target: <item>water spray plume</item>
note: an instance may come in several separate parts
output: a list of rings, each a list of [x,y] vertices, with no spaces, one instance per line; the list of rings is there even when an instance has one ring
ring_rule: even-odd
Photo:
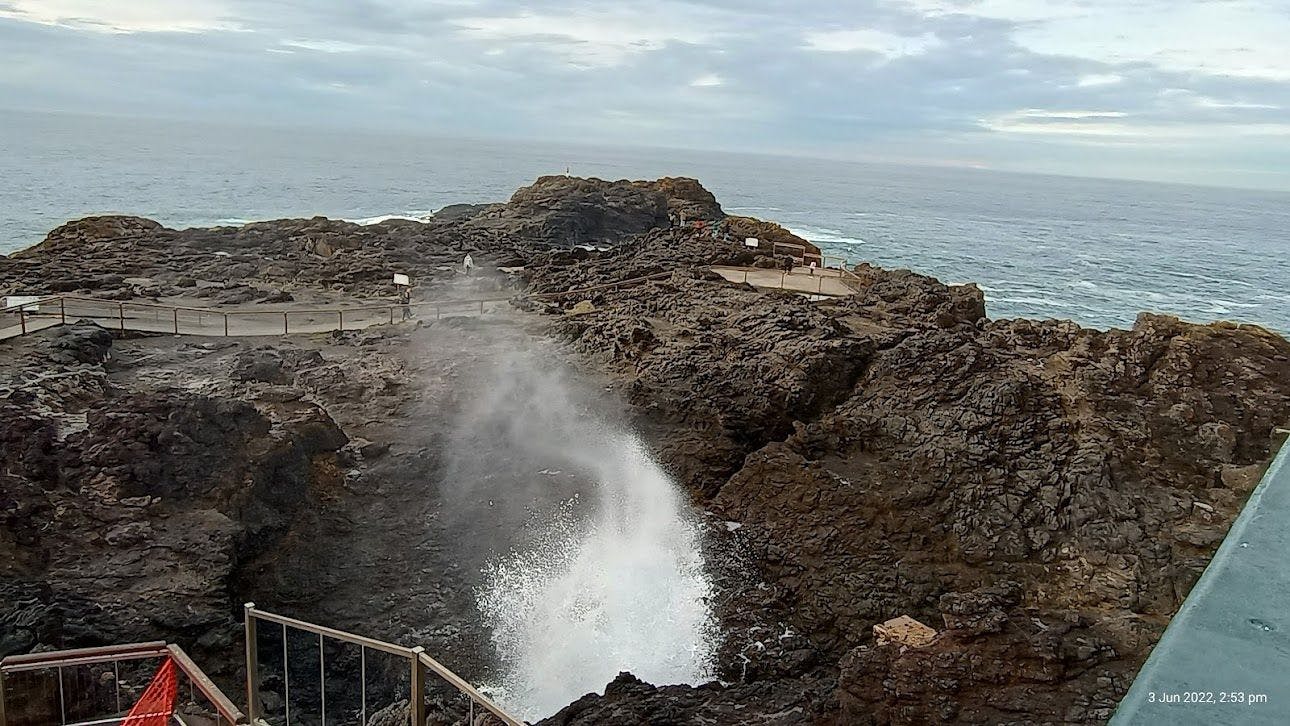
[[[700,553],[700,532],[676,484],[652,459],[640,439],[614,421],[584,386],[534,354],[519,354],[497,368],[502,378],[483,389],[479,404],[468,409],[465,441],[487,430],[494,454],[503,450],[512,468],[530,471],[527,490],[519,497],[541,515],[524,541],[488,560],[476,602],[490,630],[502,666],[493,688],[499,698],[525,718],[545,717],[586,693],[600,690],[622,670],[655,684],[698,683],[709,680],[718,636],[711,605],[713,588]],[[552,500],[551,471],[582,483],[586,493]],[[544,490],[550,506],[533,508],[533,498],[542,499]]]

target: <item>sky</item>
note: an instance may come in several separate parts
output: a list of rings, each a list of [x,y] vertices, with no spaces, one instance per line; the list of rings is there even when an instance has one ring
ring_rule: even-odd
[[[456,136],[742,151],[1290,190],[1290,0],[710,0],[631,2],[445,0],[0,0],[0,108],[263,124],[382,130]]]

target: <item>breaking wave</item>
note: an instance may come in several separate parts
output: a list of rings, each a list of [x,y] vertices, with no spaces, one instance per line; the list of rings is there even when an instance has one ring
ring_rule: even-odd
[[[427,222],[435,215],[430,211],[412,211],[400,214],[393,214],[381,215],[363,218],[346,219],[342,220],[363,226],[369,226],[392,220],[402,220],[420,222]]]

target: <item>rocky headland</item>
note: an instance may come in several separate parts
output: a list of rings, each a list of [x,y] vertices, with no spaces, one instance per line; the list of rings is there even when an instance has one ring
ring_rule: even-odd
[[[527,339],[556,341],[567,360],[615,391],[657,456],[706,518],[711,549],[735,554],[717,571],[722,638],[716,682],[698,687],[651,685],[626,674],[548,718],[550,724],[659,723],[1104,723],[1255,486],[1290,417],[1290,342],[1262,328],[1143,314],[1130,330],[1093,331],[1065,321],[990,320],[979,289],[861,264],[856,295],[823,301],[726,282],[708,266],[761,264],[742,236],[813,246],[770,222],[730,217],[694,179],[631,183],[545,176],[504,204],[450,207],[426,223],[397,220],[366,226],[318,218],[176,231],[139,218],[96,217],[63,224],[38,245],[0,260],[2,294],[72,293],[119,300],[194,301],[211,306],[388,299],[393,272],[413,275],[421,297],[514,294],[513,312],[308,336],[215,338],[116,333],[83,322],[0,342],[0,654],[161,638],[180,642],[236,694],[241,602],[455,655],[449,664],[471,679],[490,670],[487,637],[471,604],[474,580],[439,523],[447,418],[479,364]],[[875,641],[873,626],[903,614],[933,627],[937,637],[920,647]],[[640,283],[540,301],[529,297],[648,276]],[[467,252],[480,264],[480,275],[460,274]]]

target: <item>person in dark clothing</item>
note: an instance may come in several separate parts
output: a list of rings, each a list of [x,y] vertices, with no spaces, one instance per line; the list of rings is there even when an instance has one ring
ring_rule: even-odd
[[[412,314],[410,305],[411,299],[410,287],[401,287],[399,294],[399,301],[402,308],[402,319],[407,320],[411,318]]]

